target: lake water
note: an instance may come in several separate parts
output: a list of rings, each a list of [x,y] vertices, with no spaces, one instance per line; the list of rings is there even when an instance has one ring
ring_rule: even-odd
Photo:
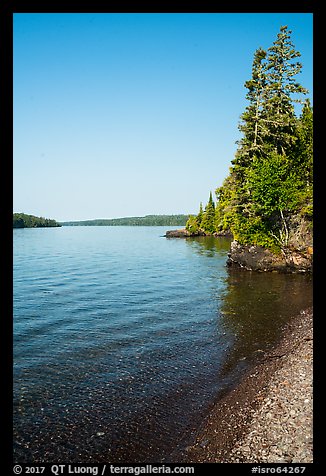
[[[179,446],[185,445],[207,412],[225,389],[233,385],[258,354],[278,338],[281,327],[300,310],[312,305],[312,281],[310,276],[251,272],[226,268],[225,264],[231,240],[224,238],[166,239],[163,235],[168,227],[60,227],[62,228],[14,229],[14,462],[80,463],[87,462],[136,463],[178,462],[169,460],[169,454]]]

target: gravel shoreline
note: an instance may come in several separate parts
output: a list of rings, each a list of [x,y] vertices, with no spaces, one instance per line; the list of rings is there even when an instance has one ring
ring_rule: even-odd
[[[191,445],[173,455],[174,460],[183,463],[313,463],[312,433],[313,407],[312,387],[313,383],[313,310],[310,308],[293,317],[283,331],[280,341],[269,353],[264,355],[256,365],[248,371],[239,384],[219,401],[214,407],[199,429]]]

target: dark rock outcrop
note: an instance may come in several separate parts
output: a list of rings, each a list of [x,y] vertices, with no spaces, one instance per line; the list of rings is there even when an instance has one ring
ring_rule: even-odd
[[[188,230],[184,229],[179,229],[175,230],[168,230],[164,236],[168,238],[179,238],[192,237],[205,236],[226,237],[232,237],[232,234],[229,232],[224,232],[214,233],[214,235],[206,235],[204,231],[199,231],[195,233],[190,233]]]
[[[227,263],[229,266],[236,265],[249,270],[262,271],[275,271],[295,273],[307,273],[312,272],[313,264],[313,231],[311,222],[298,214],[294,214],[288,221],[288,243],[278,255],[268,249],[261,246],[253,245],[242,245],[236,241],[232,242],[228,260]]]
[[[245,269],[255,271],[273,271],[289,273],[308,273],[312,272],[313,264],[313,245],[312,230],[308,222],[294,216],[290,222],[289,231],[289,242],[288,247],[283,249],[281,253],[275,254],[270,250],[261,246],[255,245],[242,245],[236,240],[232,241],[230,250],[227,261],[227,266],[238,266]],[[205,232],[200,231],[196,234],[190,233],[186,228],[166,231],[165,238],[184,238],[200,236],[205,236]],[[215,233],[214,236],[228,236],[232,238],[231,232],[223,232],[221,233]]]
[[[182,238],[191,236],[191,234],[185,229],[178,229],[176,230],[170,230],[166,232],[165,237],[170,238]]]
[[[305,249],[288,249],[279,254],[275,254],[263,247],[254,245],[241,245],[236,241],[231,242],[231,249],[228,256],[227,265],[232,266],[236,265],[244,268],[248,270],[259,271],[299,272],[305,273],[308,272],[312,272],[313,258],[313,250],[312,246],[309,246]]]

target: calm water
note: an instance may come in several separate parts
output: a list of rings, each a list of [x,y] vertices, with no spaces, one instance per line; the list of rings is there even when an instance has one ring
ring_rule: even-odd
[[[225,265],[230,243],[226,238],[168,239],[163,237],[167,227],[64,227],[43,229],[14,229],[14,450],[16,462],[108,462],[115,463],[170,462],[169,455],[178,445],[183,446],[221,392],[235,382],[258,353],[276,340],[281,326],[300,310],[312,304],[312,284],[309,276],[252,273],[240,270],[229,270]]]

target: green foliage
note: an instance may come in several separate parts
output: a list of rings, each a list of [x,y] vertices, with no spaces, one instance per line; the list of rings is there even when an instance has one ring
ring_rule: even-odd
[[[242,244],[251,244],[260,245],[271,249],[275,252],[285,248],[289,243],[289,226],[291,217],[298,215],[312,221],[313,205],[313,113],[309,101],[305,101],[300,118],[295,117],[294,102],[302,102],[297,96],[308,92],[294,79],[303,66],[296,59],[301,55],[295,49],[291,41],[291,33],[286,26],[282,26],[275,42],[267,51],[260,48],[255,52],[252,68],[252,78],[245,83],[249,104],[242,115],[239,128],[243,135],[238,144],[238,148],[228,176],[216,191],[217,204],[212,203],[211,196],[201,220],[200,227],[207,235],[222,231],[231,231],[235,239]]]
[[[197,222],[197,217],[193,215],[190,215],[189,218],[186,223],[186,230],[190,232],[190,233],[194,235],[198,234],[199,230],[198,221]]]
[[[233,191],[228,190],[227,196],[234,198],[221,204],[224,216],[228,218],[228,224],[235,238],[242,244],[256,244],[276,250],[287,246],[289,237],[289,222],[292,215],[299,214],[307,219],[312,219],[312,185],[307,184],[307,163],[303,161],[302,167],[298,167],[298,159],[295,163],[292,156],[287,156],[273,152],[265,157],[253,157],[250,165],[245,169],[241,181],[237,180],[234,170],[230,174],[234,176]],[[226,193],[222,190],[218,194],[224,198]],[[229,178],[228,183],[233,183]]]
[[[293,165],[301,171],[302,177],[308,186],[312,187],[313,181],[313,111],[309,100],[307,100],[303,107],[302,113],[296,125],[296,141],[291,154]]]
[[[202,201],[200,204],[199,213],[197,214],[196,221],[198,228],[200,228],[202,221],[204,213],[203,210]]]
[[[262,217],[258,216],[247,218],[240,214],[235,214],[233,218],[232,229],[234,239],[238,241],[239,243],[249,245],[257,245],[265,247],[270,249],[275,253],[279,252],[280,248],[279,245],[270,233],[270,225],[268,222],[264,221]]]
[[[215,228],[217,232],[230,232],[232,225],[234,215],[236,210],[240,208],[241,198],[240,181],[239,183],[238,177],[233,168],[230,168],[230,173],[224,181],[222,186],[216,189],[217,203],[215,213]]]
[[[292,164],[287,157],[272,152],[268,157],[253,161],[253,162],[247,173],[247,185],[252,201],[252,208],[255,212],[265,217],[269,217],[279,210],[294,211],[298,205],[300,197],[299,191],[302,186],[301,182],[296,170],[292,168]]]
[[[199,212],[197,215],[198,216],[190,215],[189,218],[186,223],[186,230],[190,232],[191,234],[196,235],[202,232],[201,225],[203,218],[204,214],[202,204],[201,202]]]
[[[298,209],[299,214],[304,218],[307,220],[312,221],[313,217],[313,190],[311,186],[307,186],[301,191],[300,195],[300,199]]]
[[[48,227],[60,227],[61,225],[57,222],[55,220],[42,217],[37,217],[33,215],[30,215],[22,213],[13,213],[13,228],[25,228]]]
[[[213,234],[215,231],[215,205],[212,197],[212,193],[210,192],[209,200],[205,208],[200,225],[201,230],[206,234]]]
[[[212,193],[210,191],[209,199],[204,211],[201,202],[199,212],[196,216],[191,215],[188,220],[186,224],[186,228],[191,234],[195,235],[200,234],[210,235],[214,234],[216,230],[215,223],[215,205],[214,201],[212,197]]]
[[[296,140],[295,127],[296,121],[293,102],[302,102],[299,96],[308,92],[295,78],[300,72],[302,68],[302,64],[296,60],[301,56],[300,52],[296,51],[291,40],[291,32],[287,26],[281,26],[280,31],[275,42],[268,50],[266,67],[268,80],[266,90],[266,100],[264,106],[269,129],[268,141],[277,153],[284,155],[288,154],[291,150]]]
[[[248,90],[246,97],[249,103],[241,117],[241,121],[239,125],[239,129],[243,134],[242,139],[238,142],[239,148],[233,163],[240,165],[246,165],[253,155],[262,154],[266,144],[265,140],[268,130],[265,119],[264,107],[264,103],[266,96],[266,88],[267,80],[266,67],[264,63],[267,53],[260,47],[255,53],[252,68],[252,78],[245,82],[245,86]]]

